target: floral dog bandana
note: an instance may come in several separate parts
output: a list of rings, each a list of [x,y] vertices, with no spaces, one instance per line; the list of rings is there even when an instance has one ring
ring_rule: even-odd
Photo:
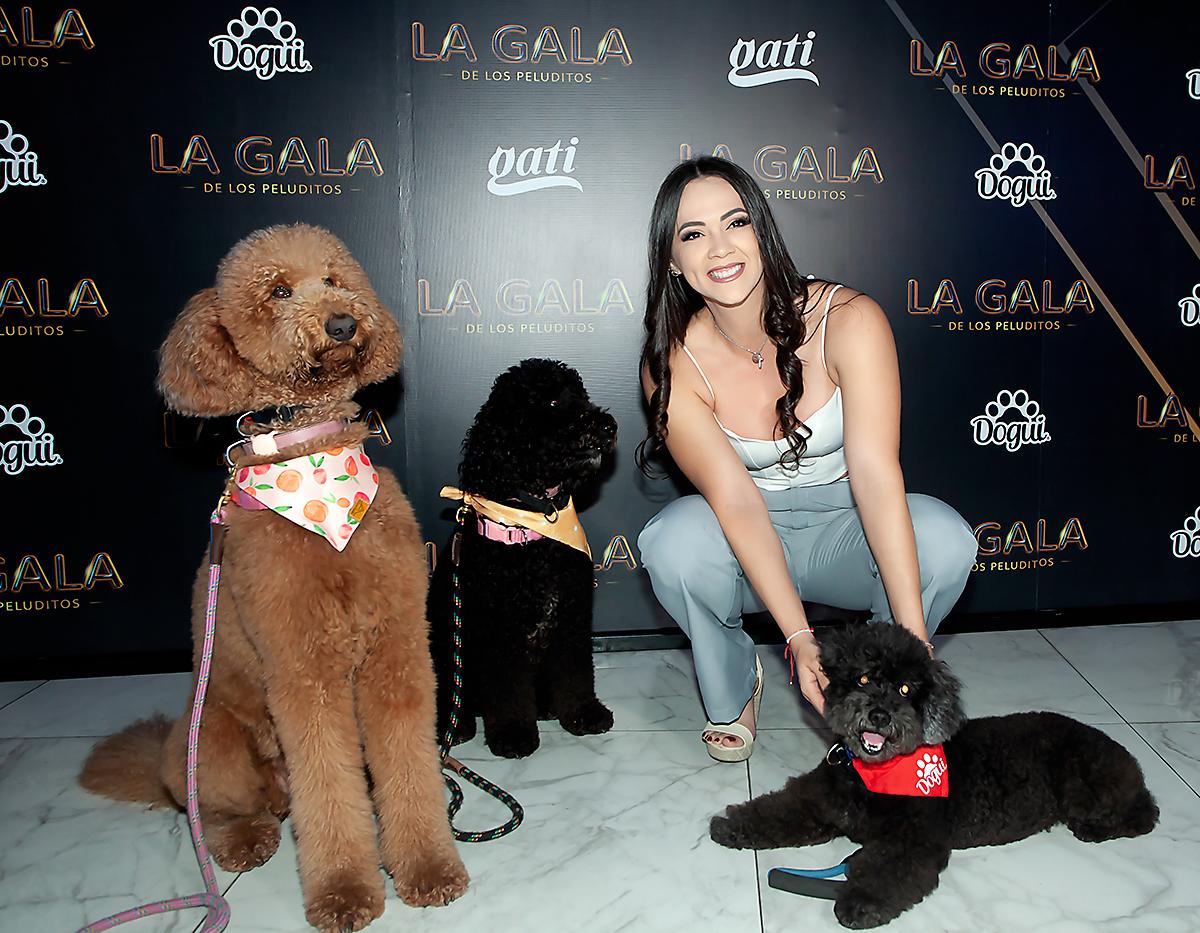
[[[379,485],[378,473],[360,445],[333,448],[284,461],[238,468],[234,476],[234,483],[243,493],[302,528],[321,535],[339,552],[345,548],[377,493]]]

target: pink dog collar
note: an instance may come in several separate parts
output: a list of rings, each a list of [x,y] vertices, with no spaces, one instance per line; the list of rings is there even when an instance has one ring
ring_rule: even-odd
[[[485,538],[505,544],[516,544],[520,545],[542,539],[544,536],[537,532],[527,528],[516,526],[510,526],[488,518],[477,512],[477,530]]]

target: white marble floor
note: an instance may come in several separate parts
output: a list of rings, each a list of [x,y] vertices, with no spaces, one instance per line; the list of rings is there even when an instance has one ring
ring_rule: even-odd
[[[478,740],[461,749],[461,758],[514,793],[526,807],[527,821],[515,834],[497,842],[461,846],[473,883],[467,895],[447,908],[413,910],[392,896],[371,930],[536,931],[766,931],[839,929],[828,902],[804,899],[768,888],[766,872],[776,865],[824,867],[854,850],[845,839],[809,849],[753,853],[724,850],[707,839],[707,819],[726,805],[773,788],[817,763],[830,740],[805,713],[776,648],[760,648],[767,676],[758,748],[748,764],[717,764],[707,757],[697,735],[703,721],[689,652],[681,650],[597,655],[597,689],[617,715],[609,735],[578,739],[544,723],[541,749],[526,761],[494,761]],[[1060,828],[1009,846],[956,852],[936,893],[887,928],[899,931],[1200,931],[1200,621],[947,636],[938,649],[964,682],[968,713],[984,715],[1028,709],[1056,710],[1096,725],[1136,755],[1162,811],[1161,823],[1150,836],[1086,846]],[[183,817],[103,801],[80,790],[74,779],[94,740],[156,710],[176,715],[187,698],[189,675],[150,676],[0,684],[0,931],[70,931],[123,907],[198,890],[201,884]],[[233,909],[232,931],[306,931],[291,839],[287,836],[269,864],[239,876],[220,876]],[[490,825],[505,818],[503,809],[468,786],[462,825]],[[199,911],[137,921],[138,931],[193,930]]]

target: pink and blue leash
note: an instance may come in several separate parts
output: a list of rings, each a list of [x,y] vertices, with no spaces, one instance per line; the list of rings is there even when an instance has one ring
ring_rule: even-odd
[[[78,933],[98,933],[146,916],[200,907],[208,909],[199,933],[221,933],[229,923],[231,916],[229,904],[221,894],[202,830],[199,812],[196,774],[200,723],[209,678],[215,629],[217,594],[221,568],[221,553],[225,528],[223,522],[223,503],[213,513],[210,520],[210,564],[203,644],[187,738],[186,777],[186,811],[198,865],[205,884],[206,892],[154,902],[120,912],[83,927]]]

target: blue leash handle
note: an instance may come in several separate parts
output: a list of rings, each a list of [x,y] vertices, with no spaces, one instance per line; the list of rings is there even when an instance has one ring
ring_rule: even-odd
[[[824,869],[803,869],[778,867],[770,870],[768,874],[768,883],[770,887],[793,894],[830,900],[836,900],[847,882],[840,880],[832,880],[846,874],[847,862],[843,861],[837,865]]]
[[[774,870],[792,875],[811,878],[824,879],[833,878],[845,874],[847,866],[845,861],[835,866],[825,869],[803,869],[780,867]]]

